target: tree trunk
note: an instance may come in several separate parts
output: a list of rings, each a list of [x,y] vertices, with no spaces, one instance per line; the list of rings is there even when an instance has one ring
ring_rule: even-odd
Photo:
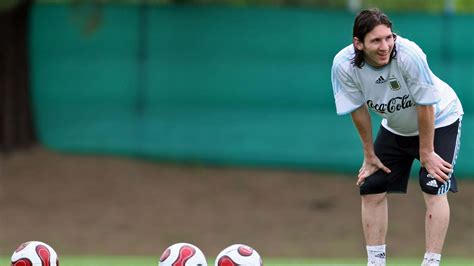
[[[2,34],[0,44],[0,152],[3,153],[9,152],[19,148],[25,148],[33,145],[36,141],[30,102],[29,87],[28,48],[27,42],[28,38],[28,20],[30,8],[32,4],[32,0],[21,0],[18,4],[13,7],[0,12],[0,33]]]

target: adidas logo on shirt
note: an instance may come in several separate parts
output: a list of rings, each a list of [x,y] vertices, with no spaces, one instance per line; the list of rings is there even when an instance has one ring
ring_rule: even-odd
[[[437,188],[438,186],[436,180],[432,179],[434,180],[431,180],[425,184],[428,186],[435,187]]]
[[[380,77],[374,82],[377,84],[381,84],[386,82],[388,80],[385,80],[382,76],[378,76]]]

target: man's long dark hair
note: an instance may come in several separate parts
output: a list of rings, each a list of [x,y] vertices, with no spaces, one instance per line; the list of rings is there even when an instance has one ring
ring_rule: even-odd
[[[376,26],[381,25],[385,25],[392,30],[392,23],[386,14],[384,14],[380,9],[375,8],[363,10],[357,15],[354,22],[353,31],[353,37],[357,37],[360,42],[364,42],[364,39],[367,33],[373,30]],[[360,68],[365,64],[364,57],[364,52],[359,50],[354,47],[355,51],[355,55],[352,59],[352,64]],[[391,59],[395,58],[397,54],[395,44],[391,53]],[[394,33],[394,39],[396,36]]]

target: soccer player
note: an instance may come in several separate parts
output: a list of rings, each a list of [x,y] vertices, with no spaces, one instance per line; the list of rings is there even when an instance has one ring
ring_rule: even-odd
[[[362,10],[356,17],[353,26],[353,43],[342,49],[334,58],[332,69],[332,86],[338,115],[350,114],[362,142],[364,159],[358,174],[356,183],[359,187],[361,198],[361,216],[368,257],[368,265],[385,265],[386,239],[388,220],[387,193],[406,193],[412,162],[416,159],[420,160],[419,183],[423,194],[426,207],[425,226],[426,251],[422,265],[429,266],[439,265],[443,246],[449,223],[450,211],[447,196],[448,191],[457,192],[457,185],[453,172],[460,143],[460,133],[463,110],[459,99],[451,87],[433,74],[427,63],[426,56],[416,43],[392,33],[392,22],[384,13],[377,9]],[[368,109],[383,117],[376,139],[373,143],[371,119]]]

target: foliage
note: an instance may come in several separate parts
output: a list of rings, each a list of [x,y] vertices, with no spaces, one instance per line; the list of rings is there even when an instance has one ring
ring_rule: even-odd
[[[94,5],[99,4],[140,5],[139,4],[155,5],[178,4],[191,4],[204,5],[209,4],[218,5],[241,6],[292,6],[310,8],[336,8],[343,9],[348,8],[348,2],[351,0],[33,0],[39,4],[90,4]],[[362,8],[373,7],[378,7],[385,11],[417,11],[441,13],[446,11],[446,6],[449,1],[453,1],[454,7],[456,13],[474,13],[474,0],[399,0],[395,1],[389,0],[353,0],[359,2]],[[23,0],[0,0],[0,10],[11,8]]]
[[[457,0],[456,5],[456,7],[457,11],[469,13],[474,13],[474,1],[472,0]]]
[[[242,6],[291,6],[311,8],[335,8],[344,9],[348,7],[349,0],[32,0],[39,4],[103,4],[136,5],[140,4],[155,5],[178,4],[191,4],[204,5],[208,4],[219,5]],[[363,8],[376,6],[386,11],[417,11],[440,12],[444,12],[446,8],[446,3],[452,0],[399,0],[395,1],[389,0],[353,0],[359,2]],[[474,13],[474,0],[453,0],[455,11],[459,13]],[[0,0],[0,10],[14,7],[15,5],[24,0]]]
[[[415,10],[434,11],[438,11],[443,10],[445,5],[444,0],[442,1],[411,0],[384,1],[376,0],[366,0],[362,2],[364,7],[376,7],[380,8],[384,10]]]
[[[20,1],[16,0],[0,0],[0,10],[6,9],[14,7],[17,3],[18,2]]]
[[[152,5],[175,4],[194,4],[203,5],[207,4],[220,5],[243,6],[292,6],[312,8],[347,8],[349,0],[34,0],[38,3],[43,4],[127,4],[134,5],[143,4]],[[445,12],[448,1],[453,1],[455,11],[459,13],[474,13],[474,0],[399,0],[395,1],[391,0],[353,0],[359,2],[362,8],[377,6],[385,11],[414,11]],[[2,0],[0,6],[5,5],[9,2],[16,2],[22,0]]]
[[[372,7],[376,6],[384,10],[403,11],[417,11],[440,12],[445,12],[449,7],[449,0],[435,0],[431,1],[427,0],[400,0],[394,1],[368,0],[364,0],[362,4],[363,7]],[[453,0],[453,5],[454,11],[459,12],[474,12],[474,0]]]

